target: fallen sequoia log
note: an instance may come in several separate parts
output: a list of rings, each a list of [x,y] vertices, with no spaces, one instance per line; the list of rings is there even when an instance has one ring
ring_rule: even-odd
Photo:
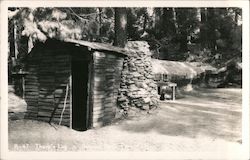
[[[208,72],[212,72],[217,70],[217,69],[208,64],[206,64],[198,62],[188,62],[168,61],[164,60],[152,59],[152,64],[153,66],[152,70],[156,81],[165,81],[177,83],[179,87],[188,85],[189,84],[198,84],[205,80],[205,74]]]
[[[227,62],[224,67],[218,69],[208,64],[199,62],[186,62],[170,61],[164,60],[152,59],[152,70],[155,77],[155,81],[159,81],[163,80],[164,81],[177,83],[177,87],[183,87],[188,85],[193,84],[199,85],[205,87],[211,87],[215,88],[220,87],[241,87],[242,81],[242,63],[237,61],[233,60]]]

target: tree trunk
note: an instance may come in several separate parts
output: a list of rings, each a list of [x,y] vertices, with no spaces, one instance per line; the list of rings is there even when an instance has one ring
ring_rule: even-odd
[[[175,33],[176,35],[178,32],[178,26],[177,21],[175,8],[172,8],[173,16],[173,21],[174,25],[175,29],[174,27]]]
[[[187,38],[188,34],[187,29],[185,26],[185,22],[187,21],[188,15],[187,16],[188,12],[188,9],[184,9],[180,8],[179,10],[179,8],[176,10],[176,14],[177,22],[180,27],[178,29],[180,47],[179,50],[181,52],[186,52],[188,50],[187,45]]]
[[[207,19],[207,9],[205,8],[201,8],[201,13],[200,11],[201,16],[201,20],[200,31],[200,37],[202,48],[207,48],[208,46],[207,31],[206,27]]]
[[[196,18],[199,23],[199,24],[201,24],[201,10],[202,9],[198,8],[196,10]],[[199,25],[198,24],[197,33],[200,34],[200,25]]]
[[[125,45],[127,41],[127,15],[126,8],[115,8],[115,34],[114,45],[117,46],[121,47],[125,47]]]
[[[238,22],[238,14],[235,10],[235,19],[234,17],[235,21],[235,26],[237,26]]]
[[[216,37],[215,33],[216,27],[216,21],[214,21],[214,17],[216,16],[215,12],[215,8],[208,8],[207,11],[207,20],[210,24],[211,27],[209,29],[207,35],[208,39],[209,47],[210,48],[213,50],[216,50]]]
[[[188,50],[187,43],[187,36],[188,36],[186,31],[184,30],[180,32],[181,36],[180,37],[180,51],[182,52],[186,52]]]
[[[155,35],[157,39],[161,36],[161,32],[160,34],[161,30],[161,17],[162,13],[161,8],[155,8],[154,11],[154,19],[153,24],[155,32]]]
[[[98,8],[99,16],[99,35],[100,37],[102,33],[101,29],[102,27],[102,8]]]
[[[240,12],[241,11],[237,8],[238,9],[234,9],[235,14],[234,19],[235,23],[235,27],[239,26],[238,25],[239,18]]]
[[[162,17],[162,26],[161,24],[162,28],[163,36],[167,36],[175,34],[176,31],[174,22],[173,17],[173,9],[171,8],[163,8],[163,13],[161,17]]]
[[[102,8],[97,8],[97,13],[98,13],[96,17],[96,21],[98,22],[98,26],[96,34],[96,40],[97,42],[101,42],[102,32],[101,33],[102,21],[102,16],[101,18],[102,14],[101,11],[102,13]]]
[[[145,32],[147,23],[147,13],[145,11],[144,16],[143,29],[143,34]]]
[[[12,19],[11,21],[10,19],[9,26],[10,24],[9,29],[10,29],[9,34],[10,32],[9,39],[9,43],[10,43],[9,45],[10,49],[9,47],[10,51],[10,57],[16,57],[16,52],[15,54],[16,49],[15,40],[15,20]]]

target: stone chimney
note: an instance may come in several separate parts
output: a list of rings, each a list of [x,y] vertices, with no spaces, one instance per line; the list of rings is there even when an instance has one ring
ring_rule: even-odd
[[[155,81],[154,82],[154,77],[152,71],[151,54],[148,43],[144,41],[129,41],[125,48],[129,54],[124,61],[122,74],[121,79],[121,85],[119,90],[118,103],[120,108],[128,114],[131,108],[147,111],[157,106],[159,97],[157,93],[157,85]]]

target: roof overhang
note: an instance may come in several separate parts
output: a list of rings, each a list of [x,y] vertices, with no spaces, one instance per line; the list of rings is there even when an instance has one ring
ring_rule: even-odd
[[[64,39],[66,40],[63,40],[63,42],[71,43],[76,45],[78,46],[82,46],[87,47],[94,50],[101,51],[105,51],[117,53],[121,55],[126,56],[128,55],[125,49],[119,47],[113,46],[109,44],[94,42],[85,41],[81,40],[68,39]]]

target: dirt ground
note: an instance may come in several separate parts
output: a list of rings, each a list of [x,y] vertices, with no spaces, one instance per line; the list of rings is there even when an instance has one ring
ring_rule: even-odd
[[[83,132],[74,131],[66,127],[56,125],[52,126],[46,123],[42,122],[20,119],[22,120],[9,119],[9,149],[16,151],[161,151],[204,152],[233,149],[235,152],[241,145],[241,89],[197,89],[187,94],[183,94],[180,98],[173,102],[169,102],[161,101],[159,109],[148,115],[116,122],[111,125],[97,129],[93,129]]]

